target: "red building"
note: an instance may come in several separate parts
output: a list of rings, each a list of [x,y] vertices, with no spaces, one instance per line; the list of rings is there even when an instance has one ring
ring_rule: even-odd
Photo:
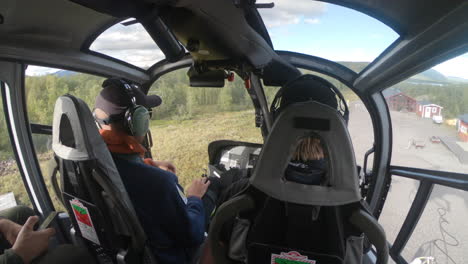
[[[431,118],[434,116],[441,116],[441,112],[443,108],[443,107],[429,102],[427,101],[418,101],[417,104],[416,114],[421,117],[424,118]]]
[[[400,111],[415,112],[416,108],[416,100],[408,96],[402,92],[398,89],[396,89],[391,88],[383,91],[383,94],[387,102],[387,104],[390,110],[396,111]]]
[[[462,115],[458,118],[457,125],[458,136],[461,141],[468,142],[468,114],[463,114],[465,115]]]

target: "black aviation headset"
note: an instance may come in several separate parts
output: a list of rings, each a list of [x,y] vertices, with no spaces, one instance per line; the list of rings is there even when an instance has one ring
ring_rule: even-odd
[[[145,107],[136,103],[136,98],[133,89],[139,89],[136,85],[129,83],[122,79],[116,78],[111,78],[104,81],[103,88],[113,85],[120,87],[125,90],[130,99],[131,104],[123,114],[112,115],[105,119],[97,118],[95,114],[94,117],[98,123],[108,125],[123,120],[124,127],[129,135],[136,136],[145,136],[149,129],[149,122],[151,115],[150,111]]]
[[[307,75],[302,75],[297,78],[290,81],[280,88],[276,94],[270,108],[270,112],[274,120],[279,114],[283,108],[281,105],[281,100],[283,95],[283,91],[290,86],[295,85],[297,81],[304,80],[309,80],[313,81],[318,82],[327,87],[332,91],[334,97],[338,99],[337,102],[337,111],[342,115],[347,125],[349,118],[349,110],[345,99],[341,92],[330,82],[320,77],[313,75],[305,74]],[[319,100],[310,99],[312,100],[320,102]],[[313,89],[313,87],[310,88]]]

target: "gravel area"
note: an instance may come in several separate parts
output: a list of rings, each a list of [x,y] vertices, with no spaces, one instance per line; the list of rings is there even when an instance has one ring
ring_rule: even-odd
[[[436,258],[434,263],[443,264],[465,263],[468,258],[468,192],[442,186],[435,186],[428,203],[419,222],[401,255],[409,262],[418,257],[426,257],[430,256]],[[461,173],[468,173],[468,165],[460,163],[456,156],[441,143],[431,143],[429,139],[431,136],[450,137],[456,136],[456,131],[454,127],[434,124],[431,119],[424,119],[417,117],[415,113],[404,113],[391,111],[393,134],[393,151],[391,164],[396,165]],[[382,214],[379,221],[385,228],[389,242],[393,243],[409,210],[419,185],[418,181],[395,176],[392,181],[392,185]],[[358,164],[362,164],[362,158],[369,144],[369,138],[373,138],[372,130],[368,113],[357,103],[351,103],[350,133],[353,139]],[[424,148],[416,149],[411,143],[412,139],[421,140],[426,144]]]

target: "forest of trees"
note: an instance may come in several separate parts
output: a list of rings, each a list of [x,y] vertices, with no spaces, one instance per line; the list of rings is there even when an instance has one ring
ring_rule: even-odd
[[[251,100],[244,86],[244,82],[237,76],[234,82],[226,82],[225,88],[196,88],[190,87],[186,73],[188,69],[181,69],[165,75],[154,83],[150,90],[150,94],[154,93],[160,95],[163,99],[163,104],[154,110],[153,119],[176,119],[181,120],[193,118],[200,114],[223,111],[237,111],[249,109],[253,109]],[[92,110],[94,104],[94,100],[100,89],[104,78],[87,74],[69,73],[64,75],[52,74],[41,76],[26,76],[26,98],[29,121],[32,123],[52,125],[54,103],[58,96],[69,93],[83,99]],[[413,84],[405,82],[395,86],[413,97],[425,96],[431,101],[444,107],[443,113],[446,118],[455,117],[464,113],[468,113],[468,90],[466,84],[451,84],[444,86],[436,86],[425,84]],[[0,160],[11,156],[11,148],[4,123],[3,109],[0,108]],[[50,144],[50,136],[33,135],[37,152],[45,151]],[[352,101],[357,99],[356,95],[349,90],[346,86],[335,80],[327,78],[342,91],[347,99]],[[267,98],[270,104],[279,87],[264,87]]]
[[[252,103],[241,79],[237,77],[234,82],[226,82],[225,88],[196,88],[190,87],[186,73],[187,69],[181,69],[165,75],[152,86],[149,92],[160,95],[163,99],[163,104],[153,110],[153,119],[176,119],[181,120],[190,119],[200,114],[223,111],[236,111],[253,109]],[[87,74],[76,73],[63,76],[52,74],[41,76],[27,76],[25,86],[28,115],[30,123],[52,125],[53,113],[55,101],[60,95],[71,94],[83,99],[92,110],[96,96],[102,88],[103,78]],[[0,160],[11,157],[11,146],[8,138],[3,109],[0,107]],[[33,135],[36,150],[40,153],[50,148],[50,136]],[[271,101],[278,88],[267,86],[266,91],[268,97]]]

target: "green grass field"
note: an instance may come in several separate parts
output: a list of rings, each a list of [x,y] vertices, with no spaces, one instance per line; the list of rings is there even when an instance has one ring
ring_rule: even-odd
[[[154,144],[152,151],[154,159],[171,161],[176,166],[179,179],[182,186],[187,186],[193,179],[201,176],[207,167],[208,159],[207,148],[209,143],[216,140],[225,139],[240,141],[255,142],[261,142],[262,138],[259,128],[255,127],[253,110],[248,111],[232,112],[223,112],[201,115],[189,120],[163,120],[153,121],[151,128]],[[19,204],[30,205],[29,200],[19,173],[13,173],[0,177],[0,194],[11,192],[15,194],[16,199]],[[39,156],[40,165],[53,201],[55,205],[58,209],[62,209],[52,190],[48,177],[53,169],[52,157],[51,153],[46,153]]]
[[[207,147],[210,142],[223,139],[261,143],[262,139],[260,129],[255,127],[254,116],[254,111],[241,111],[239,112],[225,112],[209,115],[203,115],[191,120],[179,121],[157,121],[152,127],[152,132],[154,145],[152,151],[154,159],[171,161],[176,166],[179,179],[182,186],[187,186],[193,179],[201,176],[207,167],[208,160]]]

